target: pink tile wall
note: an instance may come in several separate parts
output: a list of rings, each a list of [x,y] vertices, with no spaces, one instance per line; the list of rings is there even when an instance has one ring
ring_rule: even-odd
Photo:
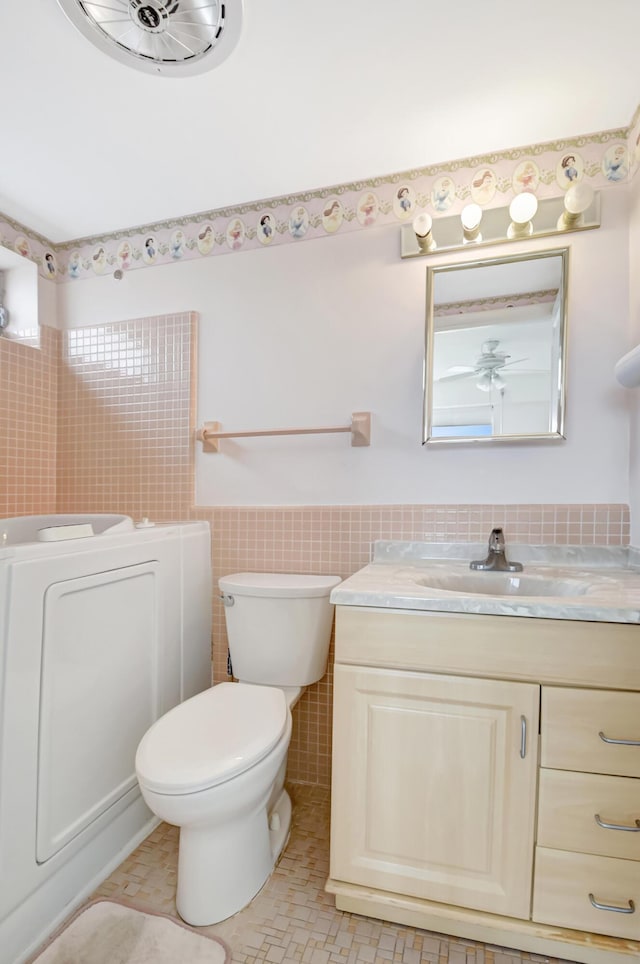
[[[0,517],[54,512],[56,505],[56,428],[57,368],[60,332],[44,326],[41,330],[41,347],[38,349],[16,341],[0,338]]]
[[[195,380],[190,377],[195,349],[196,315],[185,313],[65,331],[63,335],[59,388],[57,500],[59,512],[96,511],[125,512],[137,519],[146,516],[165,521],[183,517],[193,501],[194,476],[192,434]]]

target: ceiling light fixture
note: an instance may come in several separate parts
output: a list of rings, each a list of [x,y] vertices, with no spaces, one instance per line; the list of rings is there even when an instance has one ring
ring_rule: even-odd
[[[167,76],[181,76],[197,74],[215,67],[228,57],[238,42],[242,28],[243,0],[58,0],[59,5],[73,24],[98,48],[120,62],[145,72]]]
[[[493,388],[498,390],[502,390],[506,387],[506,383],[503,377],[498,372],[491,370],[484,370],[476,382],[476,387],[485,392],[489,392]]]

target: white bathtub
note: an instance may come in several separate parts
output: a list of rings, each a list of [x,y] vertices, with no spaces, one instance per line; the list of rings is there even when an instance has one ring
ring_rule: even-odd
[[[135,527],[131,518],[127,516],[115,514],[51,514],[46,515],[15,517],[0,520],[0,548],[42,541],[41,534],[49,529],[70,529],[77,525],[90,526],[95,535],[109,535],[133,531]],[[66,533],[70,538],[73,533]]]
[[[25,959],[55,927],[151,830],[156,822],[142,801],[135,777],[134,758],[138,742],[153,721],[177,703],[211,685],[210,643],[211,587],[209,526],[201,522],[136,528],[127,516],[110,515],[26,517],[0,520],[0,964],[17,964]],[[41,542],[43,529],[53,541]]]

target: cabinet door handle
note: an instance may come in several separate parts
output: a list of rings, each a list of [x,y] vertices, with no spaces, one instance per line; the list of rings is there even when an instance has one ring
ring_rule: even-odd
[[[636,740],[620,739],[616,739],[608,737],[601,730],[598,735],[601,740],[606,743],[609,744],[623,745],[640,747],[640,741]]]
[[[635,819],[635,826],[612,824],[614,823],[608,823],[602,820],[599,814],[595,814],[594,817],[596,823],[602,828],[612,830],[634,832],[640,832],[640,819]]]
[[[635,906],[634,901],[630,899],[627,907],[622,907],[615,905],[602,904],[596,901],[593,893],[589,893],[589,899],[592,905],[595,909],[625,914],[631,914],[635,913]]]
[[[525,715],[521,715],[521,735],[520,756],[523,760],[526,756],[527,748],[527,723]]]

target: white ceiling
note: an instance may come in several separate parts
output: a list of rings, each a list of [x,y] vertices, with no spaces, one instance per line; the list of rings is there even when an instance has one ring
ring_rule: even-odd
[[[54,0],[0,0],[0,210],[57,242],[245,202],[317,188],[528,144],[627,126],[640,99],[640,4],[637,0],[562,2],[543,0],[524,5],[508,0],[342,0],[245,0],[245,22],[240,42],[227,61],[205,74],[177,79],[147,75],[117,62],[96,49],[70,23]]]

